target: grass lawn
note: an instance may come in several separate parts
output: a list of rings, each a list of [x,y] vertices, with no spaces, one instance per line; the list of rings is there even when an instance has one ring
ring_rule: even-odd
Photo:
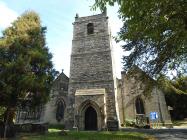
[[[108,132],[104,131],[98,132],[87,132],[83,131],[79,132],[73,131],[69,131],[67,136],[60,136],[59,134],[59,130],[55,129],[49,129],[49,131],[48,133],[44,135],[34,134],[21,134],[17,136],[16,140],[157,140],[150,136],[145,134],[132,132],[119,132],[121,131],[115,132]]]

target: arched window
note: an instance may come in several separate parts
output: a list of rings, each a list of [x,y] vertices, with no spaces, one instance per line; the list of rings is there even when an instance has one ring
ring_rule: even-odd
[[[145,114],[143,102],[141,98],[139,96],[136,100],[135,104],[136,108],[136,113],[139,114]]]
[[[88,36],[89,34],[93,34],[94,32],[94,24],[93,23],[89,23],[88,25],[87,23],[87,32]]]
[[[56,117],[56,119],[59,123],[63,118],[64,120],[64,113],[65,107],[63,101],[58,101],[60,102],[57,102]]]

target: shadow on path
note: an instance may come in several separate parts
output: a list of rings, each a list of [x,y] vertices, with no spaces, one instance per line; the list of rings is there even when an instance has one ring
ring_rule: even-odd
[[[159,140],[187,140],[187,128],[181,129],[139,129],[123,128],[120,130],[127,132],[137,132],[146,133],[154,136]]]

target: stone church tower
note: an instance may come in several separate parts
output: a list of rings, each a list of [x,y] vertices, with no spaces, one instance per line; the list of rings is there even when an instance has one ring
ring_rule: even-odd
[[[113,130],[118,129],[118,124],[116,111],[115,100],[115,89],[113,69],[112,49],[111,42],[111,35],[108,24],[108,18],[104,12],[102,14],[84,17],[80,17],[76,14],[75,21],[73,24],[74,28],[73,34],[72,47],[71,59],[70,70],[69,87],[68,92],[68,104],[66,110],[65,119],[66,127],[69,128],[77,127],[81,130],[99,130],[106,129]]]

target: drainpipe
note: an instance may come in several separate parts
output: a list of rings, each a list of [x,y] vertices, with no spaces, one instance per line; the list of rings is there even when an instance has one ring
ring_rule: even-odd
[[[122,89],[121,93],[122,107],[122,114],[123,120],[122,118],[124,124],[125,122],[125,116],[124,103],[124,87],[122,83],[122,86],[121,91]]]
[[[156,85],[156,91],[157,95],[158,99],[157,97],[158,101],[158,107],[160,116],[160,120],[163,125],[163,123],[162,110],[161,111],[160,99],[158,91],[158,87]]]

